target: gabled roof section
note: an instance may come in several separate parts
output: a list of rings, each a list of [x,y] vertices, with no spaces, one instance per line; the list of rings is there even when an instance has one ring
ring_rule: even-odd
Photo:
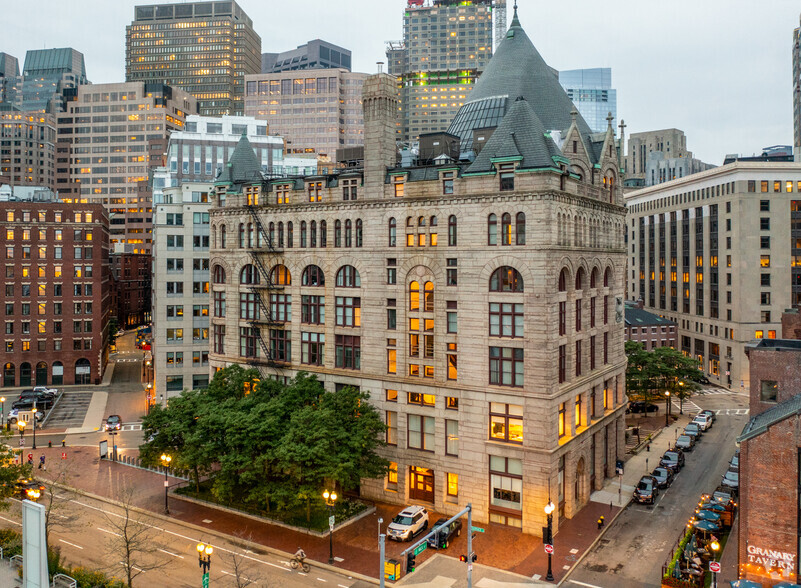
[[[644,310],[637,307],[626,304],[625,309],[625,324],[632,327],[647,326],[665,326],[676,325],[675,322],[650,312]]]
[[[562,159],[562,153],[547,133],[545,127],[529,104],[522,96],[513,102],[506,115],[472,164],[467,169],[465,173],[481,173],[494,171],[494,161],[501,159],[516,159],[520,161],[516,169],[520,170],[558,167],[555,158]]]
[[[801,395],[797,395],[754,417],[747,423],[737,441],[738,443],[755,437],[767,432],[768,428],[790,417],[797,415],[801,415]]]
[[[232,154],[217,180],[218,182],[237,183],[251,181],[260,178],[261,164],[245,134],[243,133]]]
[[[478,127],[469,123],[469,118],[476,118],[498,109],[491,101],[505,98],[505,109],[507,114],[517,96],[522,96],[526,99],[546,130],[559,130],[565,133],[571,124],[571,112],[575,107],[552,70],[545,62],[521,26],[518,18],[513,18],[510,28],[458,113],[451,124],[448,132],[459,135],[464,145],[472,145],[472,130]],[[576,122],[582,138],[592,134],[590,127],[579,113]],[[487,107],[477,107],[476,102],[487,101]],[[502,106],[500,116],[504,116]]]

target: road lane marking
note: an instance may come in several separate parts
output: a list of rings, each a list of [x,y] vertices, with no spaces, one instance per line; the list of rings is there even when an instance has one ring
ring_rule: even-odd
[[[350,587],[340,584],[338,584],[338,588],[348,588]]]
[[[76,544],[66,541],[62,539],[59,539],[59,541],[66,544],[77,548],[83,550],[84,548]]]
[[[586,587],[587,588],[603,588],[603,587],[595,585],[574,580],[570,579],[572,580],[567,580],[570,582],[577,585]]]
[[[135,566],[131,565],[131,569],[138,571],[141,573],[144,573],[145,571]],[[122,560],[121,562],[120,560],[119,565],[122,565],[125,569],[126,565]]]
[[[113,531],[108,530],[103,528],[98,527],[96,528],[102,532],[103,532],[114,535],[119,537],[121,536],[120,534]]]
[[[22,526],[23,525],[19,522],[14,521],[0,516],[0,520],[3,520],[14,524],[20,526]]]
[[[174,557],[184,559],[184,556],[173,553],[169,551],[164,550],[160,548],[156,548],[159,549],[157,550]]]
[[[316,579],[319,581],[323,582],[327,582],[328,581],[322,578],[318,577]]]

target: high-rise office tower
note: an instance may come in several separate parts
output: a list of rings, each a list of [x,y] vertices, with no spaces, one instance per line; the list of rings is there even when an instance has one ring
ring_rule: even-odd
[[[5,59],[5,66],[9,68],[3,77],[3,92],[0,110],[58,113],[64,111],[65,100],[65,91],[88,83],[83,54],[71,48],[55,48],[53,49],[31,50],[27,52],[21,77],[18,72],[15,58]]]
[[[351,51],[320,39],[315,39],[292,50],[276,53],[263,53],[262,58],[262,73],[271,73],[304,69],[318,69],[339,68],[351,71]]]
[[[53,115],[41,112],[0,112],[0,182],[14,186],[40,186],[55,190],[55,163],[56,121]]]
[[[184,90],[197,98],[199,113],[205,115],[243,114],[244,75],[261,72],[261,39],[254,31],[252,21],[235,1],[225,1],[137,6],[133,23],[126,27],[126,81],[160,82]]]
[[[492,55],[493,37],[493,0],[476,0],[469,2],[457,0],[409,0],[403,18],[403,41],[390,43],[387,49],[388,73],[397,77],[401,91],[401,109],[400,134],[403,141],[416,141],[420,134],[446,130],[488,62]]]
[[[794,149],[795,157],[801,160],[801,26],[793,30],[793,57],[792,61],[793,73],[793,118],[794,140]]]
[[[605,132],[608,125],[607,116],[611,111],[613,127],[617,123],[617,107],[616,90],[611,87],[611,81],[612,73],[611,68],[592,68],[588,69],[567,70],[559,72],[559,81],[594,133]]]
[[[58,117],[57,161],[56,180],[58,190],[65,201],[103,203],[109,212],[111,228],[111,244],[115,252],[149,253],[151,248],[151,194],[148,179],[151,168],[161,165],[170,131],[183,129],[186,115],[196,113],[197,100],[185,92],[162,84],[137,82],[79,86],[77,93],[67,104],[67,111]]]

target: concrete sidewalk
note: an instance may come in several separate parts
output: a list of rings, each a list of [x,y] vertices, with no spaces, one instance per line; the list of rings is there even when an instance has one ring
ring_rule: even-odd
[[[608,480],[603,489],[595,492],[589,497],[592,501],[621,508],[625,507],[632,499],[633,492],[642,475],[652,472],[659,462],[664,452],[673,446],[677,437],[695,415],[686,413],[678,416],[678,420],[668,426],[656,432],[652,437],[650,444],[646,443],[642,444],[635,454],[630,455],[624,464],[624,475]]]

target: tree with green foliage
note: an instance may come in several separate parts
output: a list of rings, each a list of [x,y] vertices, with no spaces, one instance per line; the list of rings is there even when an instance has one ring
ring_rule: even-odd
[[[8,499],[18,495],[17,481],[24,478],[30,478],[32,474],[32,467],[25,463],[21,452],[12,448],[13,436],[11,432],[4,429],[0,429],[0,510],[7,510],[10,504]]]
[[[640,398],[647,403],[654,399],[665,398],[667,392],[681,400],[680,411],[683,412],[683,401],[691,396],[698,386],[694,379],[699,373],[699,363],[695,358],[687,357],[681,352],[671,347],[660,347],[648,352],[641,343],[634,341],[627,341],[624,348],[628,358],[626,377],[627,390],[630,398],[634,396]]]

